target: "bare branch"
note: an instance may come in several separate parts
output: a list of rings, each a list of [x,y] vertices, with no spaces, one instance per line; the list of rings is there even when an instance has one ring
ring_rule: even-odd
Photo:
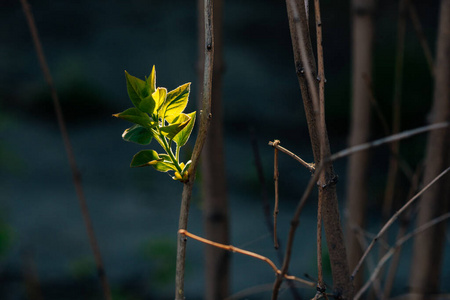
[[[330,161],[334,161],[340,158],[351,155],[351,154],[380,146],[395,141],[407,138],[422,133],[433,130],[441,129],[449,126],[450,124],[449,122],[441,122],[421,127],[409,130],[383,138],[370,142],[354,146],[340,151],[330,156],[327,160]]]
[[[72,174],[74,184],[79,202],[80,207],[85,225],[89,239],[90,245],[95,259],[98,275],[102,285],[103,292],[105,299],[110,300],[112,299],[111,293],[104,267],[100,250],[98,245],[88,207],[81,181],[81,174],[77,166],[72,146],[70,141],[61,107],[55,86],[47,63],[31,9],[27,0],[20,0],[21,4],[29,26],[37,55],[41,68],[50,90],[58,123],[61,133]]]
[[[269,145],[292,157],[292,158],[296,160],[309,170],[310,172],[314,172],[315,168],[315,164],[313,163],[308,163],[292,152],[287,149],[283,147],[278,144],[275,144],[276,139],[274,142],[270,141],[269,141],[268,145]]]
[[[279,211],[278,207],[279,205],[279,196],[278,183],[279,179],[278,164],[278,150],[275,146],[274,149],[274,172],[275,200],[273,216],[273,221],[274,228],[273,232],[274,242],[274,248],[277,249],[279,248],[277,234],[277,218]],[[275,139],[274,144],[275,145],[279,145],[280,141]]]
[[[404,236],[396,242],[394,246],[390,248],[390,249],[381,259],[378,264],[376,268],[372,273],[369,280],[366,283],[356,294],[354,300],[359,299],[362,295],[368,288],[377,276],[380,271],[389,258],[394,254],[396,249],[402,245],[407,241],[416,235],[432,227],[433,226],[450,218],[450,212],[443,215],[430,221],[419,227],[412,232]],[[450,171],[450,168],[446,169]]]
[[[259,254],[249,251],[238,248],[231,245],[226,245],[208,240],[193,234],[184,229],[181,229],[178,231],[180,235],[184,235],[206,244],[219,248],[232,252],[240,253],[260,260],[266,262],[277,274],[281,274],[281,272],[272,261],[268,258]],[[312,287],[316,286],[314,282],[302,279],[295,276],[291,275],[284,274],[284,278],[302,283],[308,286]]]
[[[351,276],[352,280],[356,274],[359,270],[364,260],[367,256],[370,251],[373,247],[375,243],[386,231],[395,221],[399,216],[402,213],[418,198],[437,181],[447,173],[450,171],[450,167],[448,167],[435,178],[413,197],[394,214],[386,223],[374,238],[371,242],[355,268]]]

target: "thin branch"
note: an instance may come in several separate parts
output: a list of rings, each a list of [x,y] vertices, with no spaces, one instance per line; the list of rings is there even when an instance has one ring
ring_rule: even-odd
[[[195,178],[195,173],[206,138],[211,118],[211,98],[213,70],[214,47],[213,28],[213,12],[211,0],[205,0],[204,5],[205,37],[205,59],[204,68],[203,89],[202,106],[200,112],[200,125],[198,134],[191,159],[192,163],[189,169],[189,179],[184,185],[182,195],[182,199],[180,208],[179,229],[187,229],[189,210],[193,186]],[[186,237],[178,233],[176,270],[175,295],[175,300],[184,300],[184,282],[185,268],[186,246]]]
[[[60,129],[69,163],[72,174],[74,184],[83,218],[95,260],[98,274],[102,287],[105,299],[110,300],[112,299],[111,293],[104,267],[101,254],[94,231],[81,182],[81,175],[77,166],[72,146],[70,141],[61,107],[57,93],[44,53],[30,5],[26,0],[20,0],[32,37],[40,65],[46,81],[49,87],[58,123]]]
[[[292,152],[287,149],[283,147],[278,144],[275,144],[276,139],[275,141],[269,141],[268,145],[273,147],[288,155],[300,163],[305,167],[311,172],[314,172],[315,168],[315,164],[313,163],[308,163]]]
[[[408,0],[399,0],[399,9],[398,18],[396,54],[395,69],[394,88],[392,112],[392,134],[400,133],[401,117],[401,108],[402,88],[403,76],[404,54],[405,41],[406,21],[406,7]],[[391,213],[394,199],[394,195],[397,182],[398,168],[399,166],[398,161],[399,149],[400,145],[398,141],[396,141],[391,144],[391,152],[394,154],[390,156],[386,188],[383,203],[382,214],[384,221],[385,221]]]
[[[371,142],[365,143],[348,148],[340,151],[330,156],[327,160],[334,161],[338,159],[352,154],[358,152],[383,145],[389,143],[399,140],[411,137],[415,135],[433,130],[441,129],[449,126],[450,124],[449,122],[442,122],[436,123],[430,125],[424,126],[409,130],[404,131],[397,134],[394,134],[387,137],[376,140]]]
[[[322,25],[319,0],[315,0],[314,4],[316,27],[316,39],[318,62],[318,70],[319,90],[319,117],[317,120],[319,123],[318,127],[320,131],[319,137],[320,143],[320,161],[323,161],[325,157],[326,130],[325,119],[325,96],[324,92],[326,79],[325,80],[322,35]],[[317,225],[317,257],[318,279],[317,287],[318,291],[318,295],[321,294],[327,299],[325,292],[326,290],[323,280],[322,253],[322,213],[323,197],[319,197],[318,200]],[[321,180],[322,184],[326,184],[325,172],[321,172]]]
[[[274,232],[274,226],[270,214],[270,207],[267,194],[267,191],[262,164],[254,131],[252,128],[250,134],[250,139],[254,155],[255,163],[261,187],[261,194],[264,214],[267,227],[269,233]],[[288,281],[287,283],[292,294],[294,299],[301,299],[300,295],[294,285],[294,281]],[[280,264],[283,262],[282,251],[279,238],[277,238],[277,243],[279,247],[276,250],[277,257]]]
[[[433,226],[450,218],[450,213],[447,213],[430,221],[419,227],[412,232],[404,236],[396,242],[394,246],[390,248],[390,249],[381,259],[378,264],[376,268],[372,273],[369,280],[366,283],[356,294],[354,300],[359,299],[365,291],[366,291],[377,276],[380,271],[389,258],[394,254],[396,249],[402,245],[410,239],[416,235],[432,227]],[[450,168],[446,169],[450,171]]]
[[[375,243],[387,230],[395,221],[399,216],[402,213],[418,198],[430,187],[443,176],[450,171],[450,166],[436,177],[420,191],[413,197],[394,214],[386,223],[374,238],[371,242],[352,273],[351,278],[353,279],[370,251],[373,247]]]
[[[418,38],[424,52],[425,57],[432,77],[434,77],[434,65],[432,53],[426,38],[415,7],[411,0],[408,4],[408,9],[409,15]]]
[[[279,248],[277,234],[277,218],[279,211],[279,191],[278,187],[279,187],[278,183],[279,179],[278,164],[278,150],[275,146],[274,149],[274,178],[275,200],[273,216],[273,223],[274,231],[273,229],[274,244],[274,248],[277,249]],[[275,140],[273,145],[278,145],[280,144],[280,140]]]
[[[198,236],[191,233],[183,229],[181,229],[178,231],[180,235],[184,235],[191,238],[206,244],[222,249],[232,252],[243,254],[260,260],[265,262],[280,276],[281,272],[272,261],[268,258],[259,254],[249,251],[238,248],[231,245],[226,245],[219,243],[214,242]],[[302,279],[292,275],[285,274],[284,277],[289,280],[293,280],[304,284],[311,287],[315,286],[314,282]]]
[[[382,299],[388,299],[395,281],[396,274],[397,270],[400,260],[400,256],[402,247],[401,246],[396,249],[394,254],[385,279],[384,290]],[[403,237],[406,233],[411,221],[413,209],[409,209],[403,216],[400,221],[400,227],[397,233],[397,240]],[[423,167],[420,163],[413,176],[408,198],[412,198],[416,192],[420,183],[421,173],[422,175]]]

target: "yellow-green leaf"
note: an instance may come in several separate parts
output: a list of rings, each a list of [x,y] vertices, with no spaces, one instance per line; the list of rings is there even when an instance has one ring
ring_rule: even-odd
[[[154,93],[152,94],[152,98],[155,104],[154,109],[151,113],[156,115],[158,111],[164,103],[166,100],[167,93],[167,89],[165,88],[158,87]]]
[[[171,91],[167,95],[166,100],[159,112],[159,115],[164,117],[169,123],[173,123],[174,119],[183,112],[187,104],[190,91],[190,83],[185,83],[187,84],[182,85]]]
[[[150,94],[153,94],[155,92],[156,88],[156,74],[155,65],[153,65],[152,71],[150,75],[146,80],[150,87]]]
[[[180,147],[184,146],[187,142],[192,132],[195,122],[196,116],[196,112],[193,112],[187,115],[183,114],[181,114],[186,116],[190,119],[188,123],[179,133],[174,136],[173,141],[175,141],[179,147]]]
[[[148,90],[148,84],[144,81],[131,75],[126,71],[125,71],[127,87],[128,94],[134,106],[138,108],[143,98],[147,97],[149,95]]]
[[[185,114],[181,114],[176,118],[175,119],[173,124],[166,126],[160,128],[162,134],[171,140],[182,130],[186,127],[190,120],[189,116]]]
[[[134,156],[130,165],[130,167],[143,167],[157,164],[159,162],[163,159],[159,157],[156,151],[152,150],[143,150],[134,155]]]
[[[153,119],[149,117],[149,115],[148,114],[141,111],[137,108],[133,107],[128,109],[123,112],[116,114],[112,116],[116,117],[141,125],[145,127],[150,128],[157,126],[157,122],[153,121]]]

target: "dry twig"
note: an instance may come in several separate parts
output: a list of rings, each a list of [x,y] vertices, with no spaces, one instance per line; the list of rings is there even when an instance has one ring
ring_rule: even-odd
[[[81,179],[81,175],[77,166],[72,146],[70,141],[61,107],[57,93],[43,50],[32,12],[30,6],[26,0],[20,0],[21,4],[29,26],[36,51],[41,68],[50,90],[56,115],[63,140],[73,178],[73,182],[75,187],[80,207],[88,235],[91,248],[93,252],[96,264],[98,276],[101,282],[105,299],[110,300],[112,299],[111,293],[104,267],[100,250],[96,239],[94,230],[87,205],[87,203],[82,186]]]
[[[374,245],[375,243],[387,230],[395,221],[399,216],[402,213],[418,198],[429,188],[437,181],[447,173],[450,171],[450,166],[436,177],[421,190],[396,212],[386,223],[374,238],[371,242],[355,268],[351,276],[352,280],[356,274],[359,270],[363,262]]]
[[[180,229],[179,232],[180,235],[184,235],[191,238],[206,244],[219,248],[232,252],[243,254],[260,260],[265,262],[279,275],[282,273],[270,259],[266,257],[250,251],[245,250],[235,247],[231,245],[226,245],[214,242],[203,238],[193,234],[184,229]],[[312,287],[316,286],[314,282],[302,279],[292,275],[283,274],[284,278],[302,283],[308,286]]]
[[[383,266],[391,256],[395,253],[396,249],[402,245],[407,241],[416,235],[428,229],[437,224],[450,218],[450,213],[447,213],[430,221],[419,227],[412,232],[404,236],[396,242],[394,246],[390,248],[390,250],[382,257],[374,271],[372,273],[369,280],[366,283],[357,293],[354,298],[354,300],[358,300],[366,290],[367,290],[378,275]],[[442,174],[438,176],[439,178],[444,174],[440,173]],[[450,170],[449,167],[446,171]],[[435,181],[431,182],[434,183]]]

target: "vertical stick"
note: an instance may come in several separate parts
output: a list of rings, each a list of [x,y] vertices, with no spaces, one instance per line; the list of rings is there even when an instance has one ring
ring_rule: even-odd
[[[179,229],[187,229],[189,210],[193,186],[195,178],[195,173],[206,138],[211,118],[211,99],[213,70],[214,48],[213,25],[213,17],[212,0],[205,0],[204,5],[205,39],[204,47],[205,53],[204,73],[203,84],[203,93],[199,120],[200,124],[199,130],[192,156],[192,163],[189,170],[189,180],[184,184],[180,209],[179,225]],[[177,253],[176,269],[175,292],[175,300],[184,300],[184,282],[185,268],[186,246],[187,238],[178,232]]]
[[[275,195],[275,200],[273,216],[274,222],[274,228],[273,232],[274,240],[274,248],[277,249],[279,248],[278,240],[277,235],[277,218],[279,211],[279,198],[278,181],[279,177],[278,166],[278,149],[274,147],[274,175]],[[281,141],[275,139],[274,144],[278,145]]]
[[[89,213],[84,193],[81,182],[81,175],[78,169],[72,147],[67,130],[58,96],[53,81],[43,50],[30,6],[26,0],[20,0],[25,15],[29,26],[41,68],[50,90],[59,126],[70,166],[75,187],[84,221],[89,239],[91,248],[93,252],[96,264],[98,275],[101,282],[105,299],[110,300],[112,299],[111,292],[104,268],[100,251],[95,235],[91,219]]]

